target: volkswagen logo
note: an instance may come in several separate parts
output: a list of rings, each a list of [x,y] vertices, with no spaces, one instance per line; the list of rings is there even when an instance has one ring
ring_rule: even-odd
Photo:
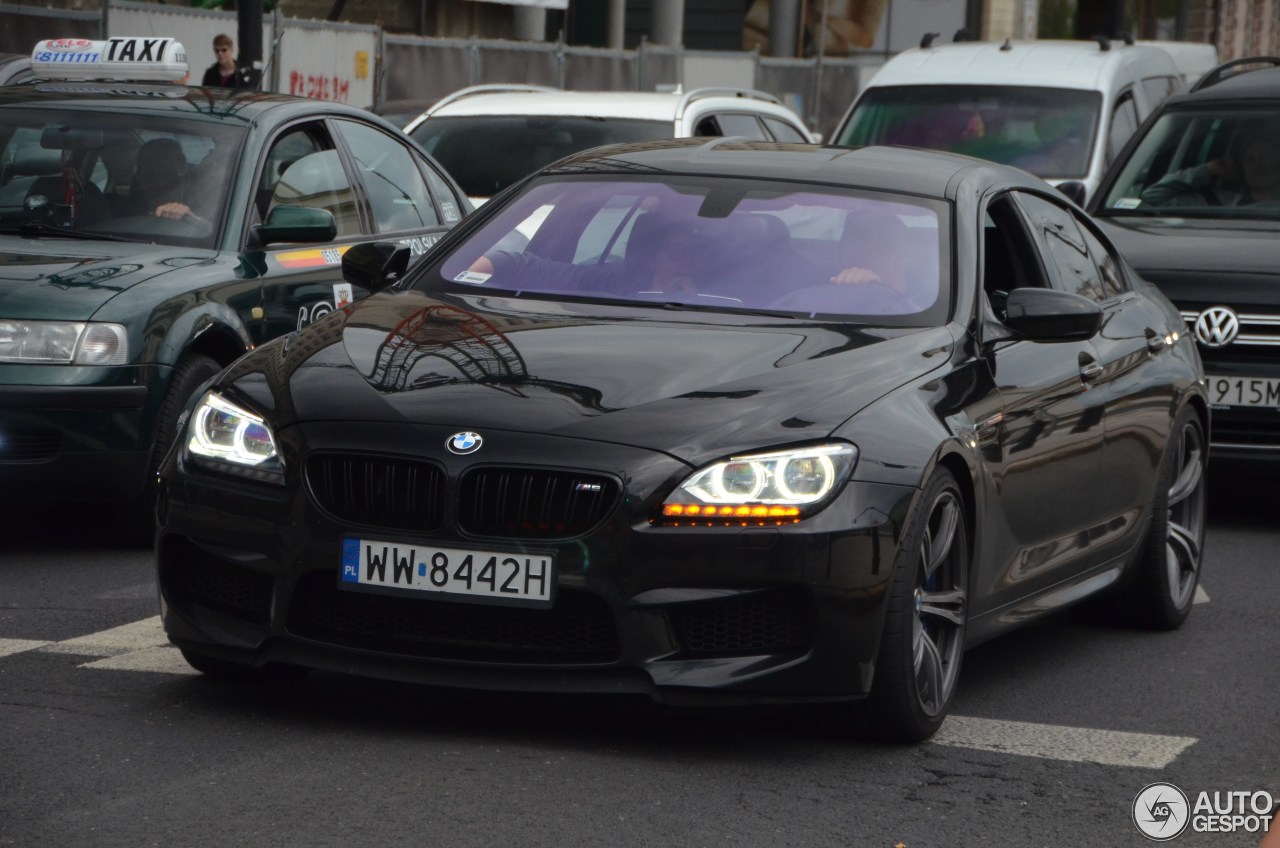
[[[1239,319],[1234,310],[1224,306],[1216,306],[1205,310],[1197,317],[1194,326],[1195,335],[1201,344],[1211,348],[1223,347],[1231,343],[1239,333]]]
[[[474,453],[481,447],[483,440],[481,435],[475,432],[465,431],[456,433],[449,438],[446,443],[447,450],[454,454],[463,455]]]

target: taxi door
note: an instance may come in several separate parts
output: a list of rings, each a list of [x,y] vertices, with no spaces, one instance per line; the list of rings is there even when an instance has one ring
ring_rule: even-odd
[[[245,262],[263,275],[263,310],[259,342],[308,326],[367,292],[342,281],[341,257],[352,245],[373,240],[394,240],[409,247],[415,260],[463,216],[463,208],[445,180],[431,169],[431,164],[402,141],[376,127],[353,120],[328,119],[289,125],[271,142],[258,173],[250,219],[261,223],[275,206],[286,205],[326,209],[334,216],[337,238],[327,244],[257,244],[250,227]]]

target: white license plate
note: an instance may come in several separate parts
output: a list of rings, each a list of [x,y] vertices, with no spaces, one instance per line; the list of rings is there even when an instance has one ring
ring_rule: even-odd
[[[1212,404],[1222,406],[1234,406],[1280,408],[1280,379],[1214,376],[1208,378],[1209,399]]]
[[[444,548],[428,545],[370,539],[344,538],[342,548],[341,582],[347,586],[377,587],[449,596],[451,600],[486,602],[549,607],[551,602],[555,578],[554,558],[547,554],[539,554]]]

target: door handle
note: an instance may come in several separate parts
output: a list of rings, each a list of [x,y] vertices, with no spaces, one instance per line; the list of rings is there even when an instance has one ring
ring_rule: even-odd
[[[1149,351],[1154,354],[1159,352],[1167,347],[1169,343],[1167,337],[1158,333],[1153,329],[1149,327],[1144,330],[1146,338],[1146,345]]]
[[[1080,366],[1080,374],[1082,379],[1087,382],[1093,381],[1099,378],[1104,372],[1103,366],[1092,360],[1081,361]]]

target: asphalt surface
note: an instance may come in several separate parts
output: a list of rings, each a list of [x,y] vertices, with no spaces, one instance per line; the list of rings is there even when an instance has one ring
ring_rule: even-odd
[[[280,688],[222,684],[193,674],[103,666],[103,652],[77,646],[105,631],[155,618],[157,607],[150,552],[111,541],[114,524],[106,510],[10,510],[4,518],[6,546],[0,554],[0,846],[600,846],[1131,846],[1151,844],[1132,823],[1133,799],[1147,785],[1164,781],[1194,793],[1263,790],[1280,796],[1280,668],[1275,600],[1280,594],[1276,496],[1266,484],[1214,479],[1202,602],[1181,631],[1157,634],[1082,622],[1064,613],[969,652],[953,714],[938,742],[902,748],[835,733],[821,711],[676,712],[633,700],[458,694],[323,673]],[[1160,767],[1106,764],[1110,754],[1174,739],[1172,760]],[[1169,843],[1178,846],[1254,846],[1259,835],[1189,831]],[[995,731],[995,751],[966,737]]]

